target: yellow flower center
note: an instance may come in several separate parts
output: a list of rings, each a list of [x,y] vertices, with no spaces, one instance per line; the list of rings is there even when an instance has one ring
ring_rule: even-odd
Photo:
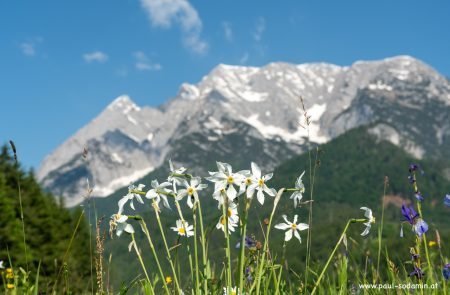
[[[222,216],[220,220],[220,223],[223,225],[225,225],[226,219]]]
[[[234,178],[232,176],[228,176],[227,180],[228,184],[230,184],[234,183]]]
[[[233,213],[231,209],[229,207],[228,209],[228,217],[231,217]]]
[[[246,182],[245,180],[246,185],[248,185],[252,184],[252,182],[251,178],[246,178]]]
[[[165,279],[166,283],[169,284],[172,282],[172,278],[169,276],[168,275]]]
[[[185,233],[185,228],[183,227],[179,228],[178,230],[181,235],[184,235]]]
[[[264,184],[264,180],[263,179],[259,179],[258,181],[258,185],[261,186],[265,185]]]
[[[291,226],[292,230],[296,230],[297,226],[294,222]]]
[[[193,187],[189,187],[187,190],[188,195],[194,195],[192,194],[196,191],[195,190]]]

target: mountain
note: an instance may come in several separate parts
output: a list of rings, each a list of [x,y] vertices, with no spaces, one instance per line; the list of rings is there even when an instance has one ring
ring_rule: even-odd
[[[252,160],[265,163],[263,168],[270,169],[315,144],[322,144],[353,128],[363,125],[371,125],[370,132],[380,139],[386,139],[418,158],[450,156],[450,82],[429,66],[418,60],[408,56],[400,56],[377,61],[357,62],[347,67],[322,63],[302,64],[272,63],[260,68],[238,66],[220,65],[215,68],[196,85],[183,84],[174,98],[157,108],[139,107],[127,96],[122,96],[113,101],[100,115],[70,138],[44,159],[37,175],[41,183],[50,191],[65,198],[66,205],[72,206],[82,202],[87,177],[94,185],[93,196],[103,197],[156,169],[169,157],[178,163],[204,172],[205,155],[212,159],[238,162],[244,152]],[[310,125],[306,128],[300,97],[303,97],[307,115],[311,117]],[[85,148],[90,152],[86,160],[82,155]]]

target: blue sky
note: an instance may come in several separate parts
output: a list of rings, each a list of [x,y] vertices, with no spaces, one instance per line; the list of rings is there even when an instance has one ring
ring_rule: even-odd
[[[387,0],[369,1],[323,1],[201,0],[123,0],[31,1],[0,1],[0,127],[1,143],[13,138],[18,148],[20,159],[26,167],[38,167],[41,160],[67,138],[91,120],[117,96],[128,93],[137,104],[157,106],[175,95],[182,82],[196,83],[219,63],[259,66],[275,61],[298,63],[324,61],[346,66],[359,59],[378,59],[401,54],[408,54],[423,60],[445,75],[450,77],[450,1],[391,1]]]

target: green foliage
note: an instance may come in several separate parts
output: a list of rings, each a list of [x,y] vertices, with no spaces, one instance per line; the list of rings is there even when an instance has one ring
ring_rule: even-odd
[[[58,277],[60,284],[63,280],[62,267],[64,262],[67,266],[67,275],[70,281],[72,291],[84,289],[87,285],[85,278],[90,275],[89,270],[89,243],[87,227],[83,222],[79,227],[70,250],[65,258],[65,255],[72,235],[81,212],[77,210],[71,213],[63,208],[63,204],[58,204],[52,196],[42,191],[32,172],[25,172],[8,152],[8,148],[5,146],[1,148],[0,156],[0,260],[4,261],[7,266],[13,268],[15,274],[19,274],[19,267],[29,271],[31,277],[26,281],[31,282],[38,282],[41,290],[50,290]],[[26,237],[27,259],[25,253],[19,199],[19,185],[20,184]]]

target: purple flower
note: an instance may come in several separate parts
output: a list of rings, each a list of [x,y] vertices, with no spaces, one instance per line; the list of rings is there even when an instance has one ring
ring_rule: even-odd
[[[419,191],[415,193],[415,196],[418,201],[423,201],[424,199],[423,194],[422,196],[421,191],[420,193]]]
[[[412,184],[416,182],[416,181],[413,176],[409,175],[411,176],[408,176],[408,180],[410,184]]]
[[[448,280],[450,279],[450,264],[446,264],[444,267],[442,272],[445,279]]]
[[[414,266],[414,271],[411,272],[409,276],[415,276],[419,279],[422,279],[424,275],[424,273],[421,269],[420,267]]]
[[[245,271],[245,275],[248,282],[251,283],[253,280],[253,276],[252,278],[251,272],[252,270],[250,266],[246,267]]]
[[[402,207],[402,214],[405,218],[405,221],[407,221],[412,225],[414,225],[415,221],[415,219],[419,217],[420,215],[415,211],[413,207],[408,207],[403,204]]]
[[[256,247],[256,241],[252,238],[248,236],[246,236],[245,239],[245,247],[248,248],[252,248]],[[240,248],[240,243],[239,241],[236,245],[236,248]]]
[[[421,219],[419,214],[415,211],[413,207],[408,207],[403,204],[402,207],[402,214],[407,222],[414,227],[413,228],[413,229],[416,234],[420,237],[425,233],[428,231],[428,224],[422,219]]]
[[[414,224],[413,228],[417,235],[420,237],[425,233],[428,231],[428,225],[424,220],[419,218],[415,224]]]
[[[414,163],[411,163],[409,166],[409,172],[411,173],[418,170],[419,169],[419,165]]]
[[[450,194],[446,194],[444,198],[444,204],[448,207],[450,207]]]

